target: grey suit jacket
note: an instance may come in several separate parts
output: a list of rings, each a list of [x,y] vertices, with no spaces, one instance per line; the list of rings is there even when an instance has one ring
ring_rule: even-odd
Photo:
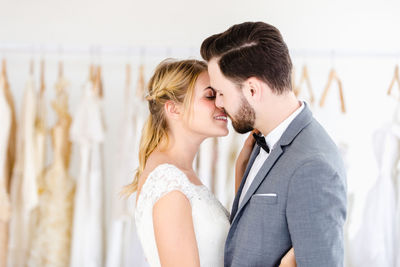
[[[238,202],[247,176],[260,148],[255,146],[237,194],[234,201],[231,214],[231,227],[226,240],[224,265],[233,267],[258,266],[268,267],[278,266],[281,259],[291,247],[294,247],[297,266],[302,267],[318,267],[343,266],[343,227],[346,216],[346,175],[343,162],[336,146],[321,125],[314,119],[310,110],[307,105],[302,111],[291,123],[278,142],[254,179],[239,207]]]

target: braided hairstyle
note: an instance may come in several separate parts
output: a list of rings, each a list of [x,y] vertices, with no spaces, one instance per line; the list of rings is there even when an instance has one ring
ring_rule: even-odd
[[[148,95],[146,96],[149,106],[150,114],[144,126],[140,142],[139,153],[139,166],[137,169],[132,183],[128,185],[123,189],[122,193],[129,195],[137,191],[139,178],[143,172],[148,158],[153,151],[159,146],[162,141],[167,141],[163,143],[168,145],[168,126],[164,110],[164,106],[167,101],[173,101],[176,103],[183,104],[186,118],[190,115],[195,83],[199,75],[203,72],[207,70],[207,66],[204,61],[194,60],[180,60],[166,59],[157,66],[155,71],[148,84]]]

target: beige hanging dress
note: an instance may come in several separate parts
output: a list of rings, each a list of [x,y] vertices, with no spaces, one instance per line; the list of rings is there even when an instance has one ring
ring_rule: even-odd
[[[31,250],[36,249],[33,243],[35,240],[35,235],[39,230],[39,226],[41,223],[40,209],[41,211],[43,204],[40,200],[41,196],[45,190],[44,174],[45,174],[46,151],[47,145],[46,141],[47,139],[47,128],[46,119],[47,115],[45,92],[44,77],[42,76],[41,87],[38,96],[34,131],[35,162],[36,176],[37,192],[39,199],[38,205],[32,210],[30,217],[30,227],[31,237],[28,244],[28,253],[26,261],[29,262],[29,255]],[[43,76],[43,68],[42,70],[42,74]],[[32,266],[38,266],[37,264]]]
[[[0,119],[1,123],[0,132],[0,266],[5,266],[6,262],[6,258],[8,237],[8,222],[10,218],[10,205],[8,191],[8,175],[6,165],[7,167],[7,159],[8,153],[7,153],[10,136],[12,120],[12,111],[10,106],[7,101],[5,93],[6,87],[6,81],[4,76],[0,76]]]
[[[33,76],[28,80],[23,99],[19,129],[17,139],[17,146],[16,163],[13,172],[13,177],[11,183],[11,218],[10,225],[9,248],[7,261],[9,267],[24,267],[27,261],[32,234],[31,228],[32,224],[32,213],[38,205],[38,194],[37,177],[36,154],[35,123],[36,116],[37,102]]]
[[[7,184],[7,189],[10,193],[10,189],[11,179],[15,163],[16,151],[16,139],[17,127],[16,114],[14,100],[13,96],[10,90],[10,87],[7,81],[7,77],[5,75],[6,79],[6,87],[4,87],[4,93],[11,110],[11,122],[10,133],[9,137],[7,154],[6,161],[5,169]]]
[[[57,99],[52,103],[54,109],[58,115],[58,120],[51,132],[52,136],[54,155],[54,161],[50,167],[46,171],[43,177],[42,186],[40,197],[39,222],[31,250],[29,262],[28,266],[40,266],[65,267],[69,265],[72,225],[74,188],[74,183],[72,179],[68,174],[69,161],[71,148],[71,144],[69,140],[69,130],[72,120],[68,112],[68,98],[65,92],[60,90],[57,94]]]

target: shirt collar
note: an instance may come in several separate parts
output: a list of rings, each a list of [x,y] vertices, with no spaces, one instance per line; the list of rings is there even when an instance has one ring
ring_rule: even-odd
[[[304,108],[305,105],[304,105],[303,101],[300,101],[301,105],[297,110],[292,113],[289,117],[282,122],[266,136],[265,137],[266,142],[271,151],[272,150],[283,134],[286,130],[289,125]]]

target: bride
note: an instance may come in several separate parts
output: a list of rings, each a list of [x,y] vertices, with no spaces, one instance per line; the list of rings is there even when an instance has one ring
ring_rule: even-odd
[[[224,245],[230,225],[227,211],[208,189],[203,185],[192,168],[194,159],[202,142],[209,137],[224,136],[228,134],[227,115],[220,109],[215,106],[215,92],[210,86],[206,62],[194,60],[177,61],[169,59],[159,64],[149,82],[147,99],[149,104],[150,115],[144,127],[140,143],[139,158],[139,165],[133,182],[125,188],[129,194],[137,192],[135,217],[138,235],[150,266],[193,266],[218,267],[223,266]],[[240,183],[254,143],[253,137],[249,134],[236,163],[236,184]],[[281,266],[296,266],[293,248],[282,259]]]

